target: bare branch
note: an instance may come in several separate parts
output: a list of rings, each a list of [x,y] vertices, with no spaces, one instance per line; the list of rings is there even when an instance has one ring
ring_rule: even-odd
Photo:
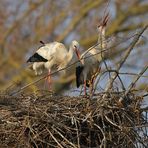
[[[56,39],[59,41],[61,41],[66,38],[69,33],[77,26],[81,19],[87,15],[90,10],[100,5],[103,1],[104,0],[98,0],[96,1],[95,1],[91,2],[93,1],[88,1],[88,3],[82,7],[78,13],[73,19],[71,23],[70,23],[68,28],[66,28],[66,30]]]
[[[117,67],[117,70],[115,71],[119,72],[120,69],[128,57],[133,48],[136,44],[143,33],[146,29],[147,29],[148,25],[144,27],[135,38],[132,43],[131,45],[127,50],[125,54],[125,55],[122,60]],[[114,81],[116,78],[118,74],[116,73],[114,73],[112,77],[109,81],[107,86],[105,90],[107,91],[111,89]]]
[[[145,67],[144,67],[140,73],[138,75],[133,81],[128,88],[125,93],[125,97],[135,85],[138,80],[140,79],[144,72],[146,72],[146,71],[148,68],[148,66],[147,66]]]
[[[29,8],[23,15],[20,19],[15,21],[13,25],[6,31],[3,38],[0,42],[1,44],[1,50],[2,54],[4,51],[3,51],[5,47],[6,41],[10,34],[21,25],[23,21],[27,16],[31,14],[31,12],[35,10],[37,8],[43,3],[46,2],[44,0],[40,0],[40,1],[30,6]]]

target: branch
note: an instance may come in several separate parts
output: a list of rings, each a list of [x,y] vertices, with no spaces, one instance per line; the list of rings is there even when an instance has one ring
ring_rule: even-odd
[[[126,22],[128,18],[133,16],[146,13],[148,9],[148,5],[142,5],[138,6],[137,5],[130,7],[128,11],[124,12],[123,11],[118,14],[120,15],[117,15],[117,18],[111,22],[111,26],[113,26],[108,28],[107,29],[106,35],[109,36],[113,35],[114,34],[122,31],[122,23],[123,25],[125,21]],[[80,42],[83,47],[88,47],[95,43],[97,40],[97,35],[93,35],[95,36],[91,36],[91,38],[86,38],[84,41],[84,39],[81,41]],[[135,27],[131,27],[129,27],[132,29]],[[137,26],[137,27],[141,25],[140,24],[138,25]],[[133,26],[133,24],[131,25]]]
[[[136,78],[135,78],[128,88],[125,93],[125,97],[127,95],[134,86],[139,79],[140,79],[143,74],[148,68],[148,66],[146,66],[146,68],[145,66]]]
[[[56,128],[52,127],[52,129],[60,135],[66,142],[72,146],[74,147],[72,148],[77,148],[73,143],[68,140],[65,136],[60,133],[62,132],[59,132]]]
[[[144,27],[135,38],[131,45],[127,50],[123,59],[119,64],[117,67],[117,70],[115,71],[119,72],[120,69],[128,57],[130,53],[136,44],[143,33],[146,29],[147,29],[148,25]],[[114,73],[112,77],[109,81],[107,86],[105,90],[108,91],[112,88],[113,83],[116,78],[118,74],[116,73]]]
[[[94,2],[90,1],[80,9],[80,10],[77,14],[72,20],[72,21],[63,33],[59,36],[58,36],[56,40],[61,41],[65,39],[69,34],[70,32],[74,30],[74,29],[82,19],[84,17],[89,13],[89,11],[100,5],[103,1],[104,0],[99,0],[95,1],[92,1]]]
[[[23,90],[24,90],[32,85],[37,83],[42,80],[48,77],[49,75],[45,75],[47,76],[44,76],[36,80],[35,81],[28,84],[22,87],[18,90],[12,93],[11,95],[17,94],[18,93]],[[104,52],[112,48],[117,46],[126,41],[129,39],[130,39],[136,36],[138,34],[135,35],[130,37],[125,40],[125,39],[119,43],[117,43],[117,44],[113,46],[103,50],[94,55],[92,55],[85,58],[89,58],[96,55],[102,53],[100,52]],[[50,75],[53,75],[63,70],[67,69],[72,66],[79,62],[79,60],[76,61],[70,64],[65,68],[63,68],[52,73]],[[98,43],[94,45],[87,50],[91,50],[93,48],[97,47],[98,45]],[[71,80],[68,82],[67,80],[66,84],[67,82],[66,87],[69,82],[70,82],[70,84],[73,78],[72,77],[68,80]],[[63,90],[61,88],[61,85],[59,89],[58,87],[58,91],[59,91]],[[61,84],[64,86],[64,83]]]
[[[64,148],[63,147],[57,140],[55,136],[54,138],[54,136],[47,127],[46,129],[49,133],[50,135],[60,148]]]
[[[15,21],[13,25],[8,29],[4,35],[3,39],[0,41],[1,47],[1,52],[3,53],[4,52],[5,44],[6,41],[10,34],[12,34],[15,29],[19,29],[17,28],[22,24],[24,23],[22,23],[25,18],[30,15],[31,12],[38,8],[41,4],[45,2],[44,0],[40,0],[39,2],[34,4],[29,7],[29,8],[23,15],[20,19]]]

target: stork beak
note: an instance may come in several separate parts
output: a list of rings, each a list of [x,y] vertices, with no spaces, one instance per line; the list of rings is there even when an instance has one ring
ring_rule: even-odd
[[[77,47],[75,46],[74,45],[75,51],[75,52],[79,60],[80,60],[81,56],[80,58],[80,53]]]
[[[104,17],[103,19],[98,26],[97,26],[100,31],[102,32],[106,27],[110,16],[109,15],[109,11]]]

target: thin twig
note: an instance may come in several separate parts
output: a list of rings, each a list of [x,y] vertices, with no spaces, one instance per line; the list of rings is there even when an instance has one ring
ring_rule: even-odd
[[[53,139],[58,145],[60,148],[64,148],[57,140],[53,135],[47,127],[46,129],[49,133],[50,135]]]
[[[143,74],[148,68],[148,66],[147,66],[145,67],[144,67],[140,73],[138,75],[133,81],[128,88],[125,93],[125,97],[127,95],[134,86],[139,79],[140,79]]]
[[[124,57],[123,58],[123,59],[119,64],[117,67],[117,70],[115,71],[119,72],[120,69],[128,57],[134,47],[143,33],[146,29],[147,29],[148,25],[144,27],[134,39],[134,40],[131,44],[131,45],[127,50]],[[112,87],[113,83],[116,78],[118,74],[116,73],[114,73],[112,77],[109,81],[107,86],[105,90],[106,90],[106,92],[110,90]],[[104,95],[103,99],[105,97]]]
[[[77,138],[78,148],[80,148],[80,143],[79,132],[77,122],[75,117],[74,120],[76,128]]]
[[[100,126],[96,124],[93,125],[96,126],[101,132],[103,136],[102,142],[101,143],[100,148],[102,148],[104,142],[105,144],[106,142],[106,137],[104,132]],[[105,148],[105,145],[104,146]]]
[[[111,118],[110,120],[105,114],[105,119],[111,124],[114,126],[119,128],[120,130],[121,128],[121,127],[113,122],[112,120],[111,122]]]
[[[80,62],[79,61],[78,59],[77,61],[73,62],[73,63],[68,65],[67,67],[63,68],[51,73],[52,74],[49,74],[38,79],[22,87],[16,91],[10,94],[11,96],[16,94],[23,90],[24,90],[32,85],[37,83],[46,78],[49,76],[53,75],[59,72],[69,68],[70,67]],[[117,44],[103,50],[93,55],[92,55],[85,57],[86,58],[84,59],[89,58],[96,55],[102,53],[100,52],[104,52],[119,45],[124,42],[138,35],[136,34],[138,33],[135,34],[131,36],[126,39],[122,39],[124,40],[119,43],[117,43]],[[87,50],[89,51],[95,47],[98,46],[98,43],[94,45]]]
[[[136,76],[140,74],[126,72],[119,72],[119,74],[123,75],[127,75]],[[146,75],[141,75],[141,77],[146,78],[148,78],[148,76]]]
[[[56,129],[52,127],[52,129],[60,135],[64,140],[75,148],[77,148],[75,145],[66,138],[64,138],[66,137],[62,135],[61,132],[60,132]]]

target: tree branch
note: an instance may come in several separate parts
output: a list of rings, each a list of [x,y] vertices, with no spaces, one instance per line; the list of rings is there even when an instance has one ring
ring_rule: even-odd
[[[148,25],[144,27],[135,38],[131,45],[127,50],[123,59],[122,61],[121,59],[121,61],[117,67],[117,70],[115,71],[119,72],[120,69],[128,57],[133,48],[136,44],[143,33],[146,29],[147,29]],[[107,86],[105,90],[108,91],[112,88],[113,83],[116,78],[118,74],[116,73],[114,73],[112,77],[109,81]]]
[[[144,72],[146,72],[146,71],[148,68],[148,66],[146,66],[146,68],[145,66],[136,78],[135,78],[128,88],[125,93],[125,97],[127,95],[134,86],[139,79],[140,79]]]
[[[90,1],[80,9],[80,10],[74,18],[73,18],[71,23],[70,23],[68,28],[66,28],[66,30],[59,36],[58,36],[56,40],[61,41],[65,39],[69,34],[70,32],[74,30],[74,29],[78,24],[82,18],[86,16],[89,12],[89,11],[98,6],[104,1],[102,0],[98,0],[96,1],[92,1],[94,2]]]
[[[31,12],[38,8],[41,4],[45,2],[44,0],[40,0],[39,2],[34,4],[30,6],[28,10],[24,13],[20,19],[15,21],[13,25],[8,29],[4,35],[3,39],[0,41],[1,47],[1,52],[4,53],[5,44],[7,39],[12,32],[16,29],[18,29],[18,28],[22,23],[25,18],[30,15]]]
[[[113,21],[112,20],[111,25],[112,27],[107,28],[107,30],[106,35],[109,36],[119,32],[120,31],[125,31],[123,30],[122,29],[122,25],[128,18],[133,16],[142,14],[146,13],[148,9],[148,5],[142,5],[138,6],[136,5],[131,7],[130,6],[129,10],[126,11],[128,12],[123,12],[123,11],[119,13],[120,14],[116,16],[118,17]],[[91,36],[91,38],[88,38],[84,40],[84,39],[81,41],[80,42],[82,46],[87,47],[91,46],[93,44],[97,41],[97,35],[93,35],[95,36]],[[137,25],[137,26],[141,26],[139,25],[141,24]],[[133,24],[131,25],[133,26]],[[131,27],[133,28],[135,27]],[[129,26],[128,27],[129,29]]]

